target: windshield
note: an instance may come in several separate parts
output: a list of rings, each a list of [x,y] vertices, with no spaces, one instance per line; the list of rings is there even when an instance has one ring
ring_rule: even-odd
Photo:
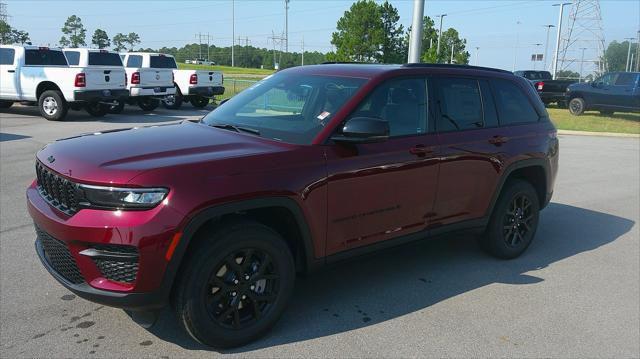
[[[299,144],[309,144],[338,111],[355,93],[367,80],[358,78],[289,74],[285,72],[268,77],[245,90],[203,118],[203,122],[211,126],[222,125],[230,125],[242,129],[249,129],[263,137],[285,142]]]

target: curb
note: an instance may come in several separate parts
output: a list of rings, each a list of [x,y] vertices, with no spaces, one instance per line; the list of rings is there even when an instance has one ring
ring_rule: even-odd
[[[585,136],[608,137],[636,138],[640,138],[640,134],[619,133],[603,132],[591,132],[585,131],[563,130],[557,130],[558,135],[566,135]]]

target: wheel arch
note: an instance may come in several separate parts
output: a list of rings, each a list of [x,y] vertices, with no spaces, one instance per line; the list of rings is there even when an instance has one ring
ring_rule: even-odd
[[[64,95],[63,95],[61,90],[54,82],[48,81],[44,81],[40,83],[39,83],[37,87],[36,88],[36,100],[40,100],[39,99],[42,94],[43,93],[48,90],[53,90],[58,91],[62,94],[62,98],[64,99]]]

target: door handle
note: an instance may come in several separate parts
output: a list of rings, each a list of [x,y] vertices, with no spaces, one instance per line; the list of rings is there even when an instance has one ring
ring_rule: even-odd
[[[433,148],[431,147],[427,147],[423,145],[416,145],[411,148],[410,148],[409,152],[414,155],[422,157],[428,154],[433,153]]]
[[[11,73],[15,73],[15,70],[7,70],[7,72]]]
[[[499,146],[508,142],[509,139],[506,137],[497,135],[495,136],[494,136],[488,140],[489,143],[494,145]]]

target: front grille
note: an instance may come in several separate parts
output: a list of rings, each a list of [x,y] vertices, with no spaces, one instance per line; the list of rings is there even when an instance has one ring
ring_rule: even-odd
[[[101,272],[103,277],[116,282],[132,283],[135,282],[138,270],[138,252],[137,247],[121,245],[93,245],[92,248],[101,251],[108,252],[115,255],[113,256],[122,255],[123,258],[113,259],[108,259],[104,257],[97,257],[93,258],[94,262]],[[124,258],[128,256],[130,258]]]
[[[50,266],[60,275],[73,284],[79,284],[85,281],[81,273],[80,272],[76,262],[65,243],[52,237],[48,234],[37,227],[36,228],[36,233],[45,253],[45,257]]]
[[[69,215],[75,214],[79,210],[77,193],[78,185],[60,176],[47,168],[39,162],[36,162],[36,169],[38,189],[43,198],[53,206],[65,213]]]

